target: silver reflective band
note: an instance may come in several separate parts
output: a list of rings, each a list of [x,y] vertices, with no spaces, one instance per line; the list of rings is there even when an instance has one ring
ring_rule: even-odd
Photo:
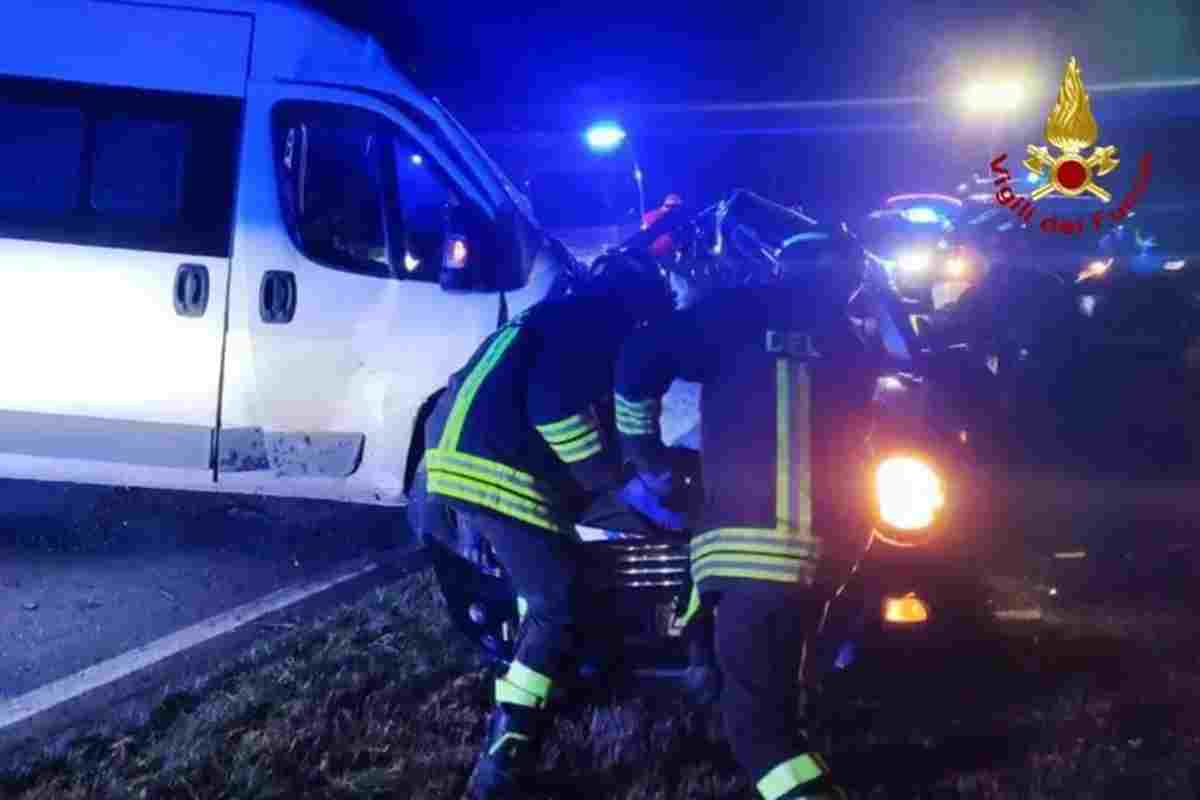
[[[799,332],[766,330],[766,352],[774,354],[781,354],[800,359],[821,358],[820,354],[814,347],[811,335]]]

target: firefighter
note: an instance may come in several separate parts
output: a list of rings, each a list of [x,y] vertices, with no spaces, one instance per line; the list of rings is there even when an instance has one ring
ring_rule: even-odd
[[[866,407],[875,375],[871,358],[846,315],[847,303],[861,278],[856,269],[836,268],[841,257],[828,253],[818,267],[784,271],[781,279],[765,273],[755,284],[709,288],[695,305],[636,332],[625,342],[617,364],[615,405],[621,442],[637,469],[637,485],[624,493],[630,505],[665,499],[677,490],[659,430],[661,397],[674,379],[701,383],[701,452],[705,502],[691,529],[691,571],[695,591],[688,615],[715,608],[715,646],[723,686],[719,701],[728,737],[737,759],[766,800],[843,798],[820,754],[811,752],[800,730],[799,677],[802,643],[837,575],[828,556],[840,549],[829,533],[853,523],[844,518],[856,492],[850,450],[859,432],[846,409]]]
[[[679,194],[671,193],[664,198],[661,206],[646,212],[643,216],[641,228],[646,230],[672,211],[682,206],[682,200]],[[665,259],[672,255],[675,247],[674,242],[670,234],[663,234],[654,240],[650,247],[650,253],[656,258]]]
[[[461,522],[487,539],[525,605],[514,661],[495,684],[495,709],[490,719],[485,746],[468,783],[468,796],[476,800],[525,797],[546,720],[545,708],[552,688],[561,677],[576,640],[579,570],[572,524],[592,498],[620,486],[621,462],[611,403],[615,359],[621,342],[639,322],[655,319],[673,311],[672,294],[664,274],[649,258],[612,253],[598,259],[580,288],[568,297],[536,304],[494,333],[451,380],[427,425],[426,490],[433,500],[454,508]]]

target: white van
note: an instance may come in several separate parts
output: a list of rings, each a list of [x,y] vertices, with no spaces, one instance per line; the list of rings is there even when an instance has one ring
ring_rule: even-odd
[[[417,421],[428,399],[511,309],[528,306],[545,286],[530,286],[532,255],[541,239],[527,201],[441,105],[419,92],[386,58],[374,41],[298,4],[251,0],[22,0],[7,5],[0,31],[0,477],[317,498],[399,505],[422,446]]]

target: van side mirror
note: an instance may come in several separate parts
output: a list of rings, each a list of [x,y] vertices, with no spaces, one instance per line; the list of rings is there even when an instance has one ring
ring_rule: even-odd
[[[467,205],[448,208],[439,283],[445,291],[471,291],[488,293],[518,290],[526,285],[543,235],[514,204],[506,203],[493,221]]]
[[[482,254],[477,251],[479,237],[470,235],[473,228],[477,233],[481,228],[471,217],[475,216],[462,206],[454,206],[447,210],[439,275],[439,284],[443,290],[454,292],[470,291],[477,288],[479,283],[479,262]]]

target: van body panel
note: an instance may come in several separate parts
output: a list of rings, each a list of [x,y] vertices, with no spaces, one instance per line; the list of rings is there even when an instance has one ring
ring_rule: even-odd
[[[36,3],[20,3],[6,13],[0,32],[0,74],[115,86],[236,97],[243,95],[250,62],[252,18],[246,15],[79,0],[40,0]]]
[[[399,503],[413,423],[421,403],[439,388],[497,325],[499,295],[448,293],[434,283],[351,273],[313,261],[296,246],[286,227],[273,151],[272,110],[280,103],[317,103],[366,111],[407,131],[415,130],[391,106],[370,97],[344,90],[288,84],[250,82],[243,161],[254,159],[260,168],[243,171],[238,204],[222,404],[218,484],[223,488],[274,494],[282,483],[296,484],[306,496]],[[297,296],[294,319],[284,325],[264,321],[260,312],[260,288],[268,270],[294,274]],[[330,482],[340,470],[344,483]]]
[[[343,27],[297,2],[246,0],[43,0],[23,4],[0,31],[0,87],[41,82],[49,96],[86,98],[80,119],[104,118],[110,99],[137,109],[163,103],[185,117],[194,109],[205,119],[238,120],[228,203],[208,205],[230,216],[224,233],[209,214],[194,231],[207,249],[189,250],[186,213],[169,230],[96,220],[89,167],[37,178],[81,182],[80,207],[60,230],[56,217],[33,227],[4,218],[4,186],[0,184],[0,336],[15,343],[0,360],[0,477],[313,498],[387,505],[403,504],[403,482],[417,410],[498,324],[500,294],[449,293],[433,282],[358,274],[313,261],[300,249],[284,219],[272,137],[272,111],[282,101],[344,104],[376,115],[403,131],[464,199],[491,220],[510,202],[528,216],[530,204],[439,104],[421,93],[365,34]],[[262,305],[263,279],[269,271],[292,274],[299,289],[294,318],[284,324],[265,320]],[[27,143],[43,127],[40,88],[18,89],[0,96],[0,111],[27,117]],[[184,268],[205,273],[208,300],[202,314],[181,313],[179,299],[193,290],[180,277]],[[133,143],[159,134],[141,132],[120,142],[122,165],[151,148]],[[109,180],[109,192],[133,194],[139,177],[119,174]],[[509,296],[523,307],[545,292],[539,282]],[[203,125],[191,131],[193,145],[211,137]],[[96,133],[69,133],[94,148]],[[25,185],[13,179],[10,195]]]

